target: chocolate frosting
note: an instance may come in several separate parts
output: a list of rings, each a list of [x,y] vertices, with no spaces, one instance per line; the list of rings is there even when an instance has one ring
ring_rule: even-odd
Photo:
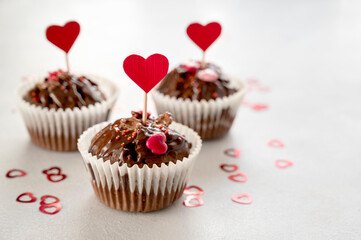
[[[163,162],[167,165],[171,162],[176,163],[177,160],[181,160],[185,157],[189,156],[191,145],[182,135],[168,128],[172,120],[170,112],[162,114],[157,118],[148,118],[146,126],[142,124],[142,112],[132,112],[133,117],[118,119],[113,123],[108,125],[98,133],[96,135],[92,140],[89,149],[89,153],[99,158],[103,158],[104,161],[110,160],[111,163],[119,162],[119,166],[126,164],[130,167],[136,164],[141,167],[145,164],[150,167],[154,164],[160,167]],[[165,154],[154,154],[146,145],[147,140],[155,133],[162,132],[166,135],[166,143],[168,148]]]
[[[237,91],[236,89],[230,86],[230,82],[222,73],[219,67],[215,65],[207,62],[205,68],[210,68],[217,72],[218,76],[218,80],[211,82],[204,81],[198,78],[197,73],[201,70],[205,70],[200,67],[201,66],[197,67],[188,68],[186,65],[181,65],[177,67],[169,73],[167,75],[162,81],[159,86],[158,91],[166,95],[175,96],[173,97],[200,101],[203,99],[207,100],[219,98],[231,95]]]
[[[64,109],[68,108],[72,109],[76,107],[80,108],[83,106],[88,106],[100,101],[105,100],[105,96],[99,89],[97,84],[84,76],[78,77],[60,70],[55,72],[49,73],[49,76],[43,82],[39,83],[24,96],[24,100],[30,103],[43,107],[59,109],[60,108]]]

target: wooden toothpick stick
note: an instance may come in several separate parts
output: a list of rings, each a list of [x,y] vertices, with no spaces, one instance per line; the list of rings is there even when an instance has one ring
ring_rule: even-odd
[[[144,107],[142,117],[143,125],[146,125],[147,117],[147,94],[145,91],[144,96]]]
[[[66,59],[67,71],[69,74],[70,70],[69,63],[68,55],[66,52]]]
[[[204,69],[206,67],[205,60],[205,51],[203,51],[202,54],[201,68]]]

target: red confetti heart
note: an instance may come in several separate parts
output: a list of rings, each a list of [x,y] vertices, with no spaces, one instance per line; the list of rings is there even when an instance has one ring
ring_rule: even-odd
[[[293,162],[289,160],[281,159],[279,159],[275,161],[276,168],[277,167],[281,169],[287,168],[293,166]]]
[[[228,176],[229,179],[236,182],[246,182],[248,180],[248,176],[246,174],[242,173],[238,173],[233,175]],[[241,178],[241,179],[239,178],[240,176]]]
[[[200,197],[192,195],[188,195],[190,196],[187,196],[185,200],[183,201],[183,205],[187,207],[195,207],[202,206],[204,203],[202,199]],[[191,201],[196,201],[196,203],[191,203]]]
[[[44,213],[47,214],[52,215],[58,213],[61,209],[62,207],[60,203],[58,202],[60,201],[57,197],[50,195],[45,195],[41,197],[41,200],[39,210]],[[55,201],[50,203],[46,203],[46,200],[49,198],[51,198],[55,200]],[[47,211],[48,208],[55,208],[55,210],[51,212],[52,211]]]
[[[235,203],[245,204],[249,204],[253,202],[253,199],[251,195],[247,193],[242,193],[232,196],[232,201],[237,202]],[[247,200],[242,200],[242,198],[247,198]]]
[[[236,158],[240,157],[241,153],[241,150],[236,148],[229,148],[231,149],[226,149],[224,152],[227,156]]]
[[[33,195],[34,194],[30,192],[26,192],[21,194],[17,197],[16,201],[24,203],[31,203],[36,201],[38,199]],[[30,198],[30,200],[22,200],[21,198],[23,197],[26,196]]]
[[[7,178],[11,178],[22,177],[26,175],[26,172],[22,170],[18,169],[13,169],[9,171],[8,171],[6,175]]]
[[[184,189],[183,194],[188,195],[202,195],[204,192],[205,191],[201,188],[197,186],[193,186],[195,185],[191,186],[190,186]],[[190,190],[192,189],[196,189],[196,191]]]
[[[48,27],[46,31],[46,36],[49,41],[67,53],[68,53],[79,34],[80,30],[80,26],[77,22],[73,21],[71,21],[62,26],[53,25]]]
[[[269,141],[268,144],[270,147],[279,148],[283,148],[285,146],[283,142],[281,140],[277,139],[273,139]]]
[[[221,164],[220,167],[223,171],[227,172],[231,173],[229,172],[234,172],[238,170],[239,167],[237,165],[233,164]]]
[[[168,147],[166,143],[166,135],[162,132],[156,132],[158,133],[154,133],[146,142],[146,147],[152,151],[152,153],[161,155],[166,153],[168,148]]]
[[[42,171],[42,172],[47,175],[47,179],[52,182],[59,182],[65,179],[67,176],[66,174],[62,174],[61,172],[61,168],[57,167],[52,167],[50,168]]]
[[[189,25],[187,29],[187,33],[191,40],[204,51],[206,51],[211,44],[218,38],[221,33],[222,28],[220,24],[216,22],[211,22],[204,26],[198,23],[193,23]]]
[[[168,71],[169,65],[168,59],[164,56],[160,54],[154,54],[145,59],[143,57],[134,54],[129,56],[124,60],[123,65],[124,70],[127,75],[142,89],[147,93],[164,78]]]
[[[268,109],[268,105],[267,104],[259,103],[255,103],[257,104],[252,104],[251,108],[256,111],[260,111]]]

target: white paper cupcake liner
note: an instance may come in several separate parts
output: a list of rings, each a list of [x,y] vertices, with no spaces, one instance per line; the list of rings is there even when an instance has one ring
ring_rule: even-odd
[[[175,163],[171,162],[167,165],[162,163],[160,167],[154,164],[151,168],[145,165],[141,168],[136,165],[129,167],[124,163],[121,167],[118,162],[111,164],[109,160],[105,161],[101,158],[91,155],[88,151],[92,138],[102,129],[110,123],[105,122],[96,125],[84,132],[80,137],[78,141],[78,148],[81,154],[88,172],[90,174],[94,189],[98,198],[105,204],[109,206],[120,210],[141,212],[157,210],[167,206],[173,202],[181,196],[183,190],[186,185],[194,162],[200,151],[202,143],[198,134],[191,129],[183,125],[176,123],[172,123],[169,127],[186,136],[187,141],[191,142],[192,146],[189,157],[179,160]],[[167,202],[162,198],[167,194]],[[122,196],[117,196],[120,190]],[[148,199],[151,194],[153,199]],[[153,204],[159,204],[158,208]]]
[[[202,139],[211,139],[219,137],[227,133],[230,128],[245,95],[247,91],[247,87],[246,83],[235,78],[230,78],[231,84],[239,91],[229,96],[207,101],[203,99],[201,101],[172,97],[157,91],[158,85],[152,92],[152,97],[155,103],[158,114],[159,114],[169,111],[172,115],[173,119],[178,122],[186,125],[198,132]]]
[[[31,138],[35,144],[47,149],[61,151],[73,151],[77,149],[77,140],[83,131],[96,124],[107,120],[113,106],[117,98],[119,91],[117,86],[109,80],[92,75],[84,75],[99,85],[100,90],[104,93],[106,100],[87,107],[76,108],[72,109],[53,109],[45,108],[26,102],[23,98],[31,88],[32,89],[36,83],[44,81],[45,77],[40,77],[28,80],[22,83],[16,92],[17,104],[29,132]]]

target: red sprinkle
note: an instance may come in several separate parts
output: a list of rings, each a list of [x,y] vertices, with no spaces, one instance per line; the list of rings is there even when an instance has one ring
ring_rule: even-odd
[[[116,139],[119,140],[120,138],[119,134],[118,136],[117,134]]]
[[[138,134],[135,132],[133,132],[132,135],[134,137]]]
[[[65,86],[61,86],[61,90],[65,91],[64,90],[66,89]]]
[[[117,126],[118,125],[113,125],[113,128],[116,128]]]
[[[215,91],[212,95],[213,98],[216,98],[218,95]]]
[[[114,130],[119,133],[120,131],[119,127],[118,129]]]
[[[180,137],[177,138],[179,139],[177,140],[182,141],[182,138]]]
[[[160,126],[157,128],[161,129],[164,127]]]
[[[129,130],[125,130],[125,133],[129,133]]]
[[[168,134],[170,132],[167,130],[166,129],[165,134]]]
[[[120,144],[123,146],[126,144],[122,143]]]
[[[131,137],[128,137],[127,140],[130,141],[131,139]]]

